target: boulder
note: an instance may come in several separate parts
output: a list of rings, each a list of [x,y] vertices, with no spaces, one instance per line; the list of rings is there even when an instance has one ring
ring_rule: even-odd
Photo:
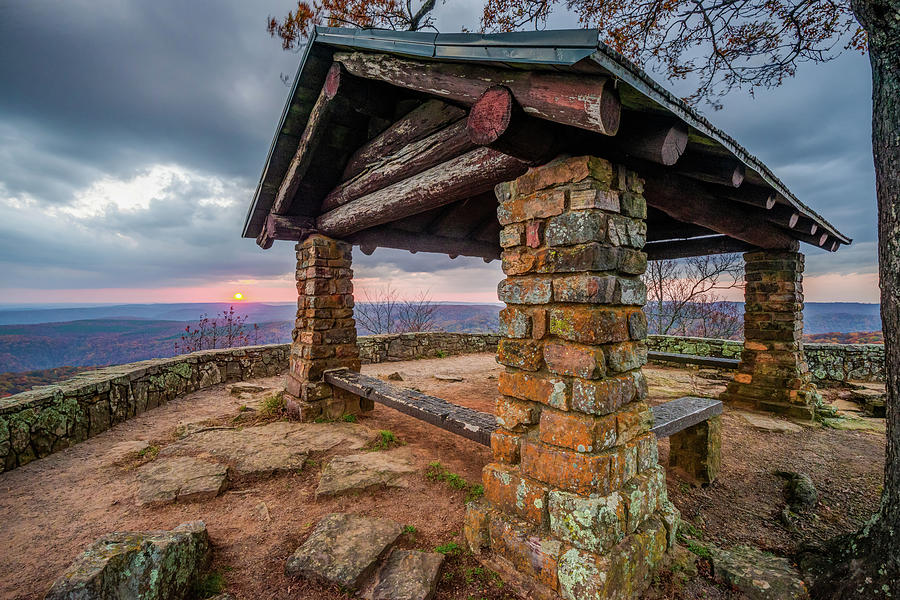
[[[417,470],[409,453],[403,449],[391,452],[373,452],[362,454],[336,457],[327,463],[321,474],[316,496],[332,496],[354,491],[361,491],[381,487],[405,487],[404,477]]]
[[[392,521],[350,514],[332,513],[321,520],[307,539],[286,562],[285,575],[303,577],[322,581],[340,586],[346,590],[356,591],[375,570],[380,560],[389,552],[403,531],[403,526]]]
[[[210,544],[205,524],[201,520],[180,525],[171,531],[127,532],[110,533],[100,538],[72,563],[65,573],[54,584],[44,600],[109,600],[125,598],[140,598],[144,600],[174,600],[187,597],[198,576],[207,568],[211,557]]]
[[[430,600],[434,595],[441,567],[445,558],[443,554],[409,550],[398,550],[393,551],[377,574],[371,594],[365,594],[371,600]]]
[[[804,473],[777,471],[776,475],[785,479],[787,483],[785,490],[787,502],[794,511],[815,508],[818,502],[818,495],[814,484],[809,476]]]
[[[751,600],[806,600],[809,596],[806,585],[789,560],[762,552],[756,549],[745,546],[739,546],[727,551],[713,547],[711,560],[716,578],[740,590]]]
[[[214,498],[226,488],[227,468],[223,465],[190,457],[174,457],[155,460],[142,466],[136,474],[139,485],[135,500],[139,506],[158,505],[181,501],[198,501]]]

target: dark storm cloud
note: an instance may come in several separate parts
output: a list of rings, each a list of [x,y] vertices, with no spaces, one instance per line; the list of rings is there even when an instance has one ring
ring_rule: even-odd
[[[55,288],[195,286],[227,279],[276,278],[292,269],[292,245],[282,242],[266,253],[240,237],[240,228],[288,90],[278,78],[283,73],[294,75],[300,55],[285,52],[263,31],[267,14],[281,15],[294,4],[291,0],[256,2],[103,0],[58,2],[33,0],[0,5],[0,273],[0,286],[7,288]],[[865,58],[851,55],[828,65],[806,67],[780,90],[760,92],[756,98],[734,93],[711,119],[768,163],[799,197],[860,243],[833,255],[811,252],[809,272],[862,272],[874,269],[874,192],[869,141],[869,71]],[[501,276],[497,264],[485,265],[479,260],[381,250],[370,256],[356,255],[357,274],[372,278],[397,272],[412,278],[437,273],[461,289],[491,289]],[[438,5],[438,23],[447,31],[476,27],[481,3],[471,0]],[[566,14],[555,17],[554,27],[576,26]],[[167,180],[147,181],[160,172],[177,173]]]

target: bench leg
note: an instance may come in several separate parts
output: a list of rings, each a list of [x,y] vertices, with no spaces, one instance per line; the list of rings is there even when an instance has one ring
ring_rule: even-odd
[[[714,416],[703,422],[670,436],[669,467],[675,469],[695,482],[705,486],[711,483],[717,478],[721,463],[721,416]]]

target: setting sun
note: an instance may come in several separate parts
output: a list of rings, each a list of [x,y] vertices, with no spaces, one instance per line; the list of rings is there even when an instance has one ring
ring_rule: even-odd
[[[233,295],[233,299],[236,300],[243,300],[244,297],[242,293],[238,292]]]

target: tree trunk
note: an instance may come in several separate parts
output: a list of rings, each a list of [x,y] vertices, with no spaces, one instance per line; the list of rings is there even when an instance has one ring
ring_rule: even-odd
[[[825,598],[900,598],[900,0],[851,0],[852,9],[868,34],[870,60],[873,78],[873,146],[878,210],[879,258],[882,327],[884,335],[887,402],[886,419],[886,457],[884,483],[880,510],[860,531],[844,542],[843,561],[838,564],[829,578],[814,588],[814,595]]]

